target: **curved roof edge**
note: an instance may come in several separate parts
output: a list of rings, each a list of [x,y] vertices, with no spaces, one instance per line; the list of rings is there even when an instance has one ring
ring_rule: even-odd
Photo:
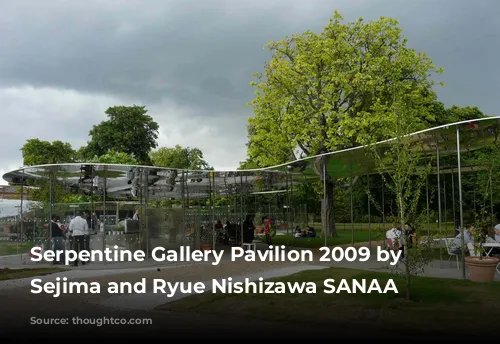
[[[374,145],[380,145],[387,144],[397,139],[398,138],[392,138],[375,143],[371,145],[364,145],[336,151],[324,153],[295,160],[281,164],[263,168],[238,170],[199,170],[181,169],[144,165],[107,164],[101,163],[80,162],[76,163],[68,163],[48,164],[32,166],[25,166],[18,169],[7,172],[2,177],[5,181],[9,182],[9,175],[20,173],[27,169],[47,168],[61,166],[74,166],[89,165],[106,167],[107,166],[126,166],[149,169],[153,168],[159,170],[176,170],[180,172],[195,173],[208,173],[212,172],[223,173],[265,172],[277,172],[275,173],[285,172],[281,168],[296,164],[301,162],[308,161],[327,156],[330,156],[362,150]],[[448,129],[451,127],[456,127],[473,123],[497,120],[500,127],[500,116],[489,116],[489,117],[470,120],[452,123],[426,129],[405,135],[405,137],[408,137],[431,133],[443,129]]]

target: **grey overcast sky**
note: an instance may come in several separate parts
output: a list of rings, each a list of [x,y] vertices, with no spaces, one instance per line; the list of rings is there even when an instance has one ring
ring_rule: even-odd
[[[86,144],[91,126],[106,119],[104,112],[109,106],[139,104],[146,105],[150,114],[160,125],[159,146],[183,145],[201,147],[208,162],[217,168],[235,168],[245,157],[246,130],[247,118],[253,114],[247,104],[254,96],[249,84],[252,73],[261,71],[270,57],[263,47],[268,41],[307,30],[320,31],[337,8],[349,22],[361,17],[369,20],[384,16],[398,19],[412,47],[426,52],[446,71],[442,79],[447,85],[438,92],[445,105],[475,105],[488,114],[500,114],[499,103],[500,73],[497,62],[500,55],[500,0],[301,0],[266,1],[212,0],[145,0],[96,0],[74,1],[52,0],[1,0],[0,5],[0,175],[22,165],[20,148],[28,138],[68,141],[76,148]]]

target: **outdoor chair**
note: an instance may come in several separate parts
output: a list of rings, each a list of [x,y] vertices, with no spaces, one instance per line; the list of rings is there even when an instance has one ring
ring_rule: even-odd
[[[486,243],[497,243],[497,241],[492,238],[488,236],[486,238]]]
[[[467,246],[470,256],[477,256],[481,255],[480,252],[476,252],[475,247],[474,249],[474,244],[470,242],[467,245]]]
[[[447,260],[451,260],[452,256],[456,258],[457,267],[458,271],[460,269],[459,264],[459,258],[460,254],[453,253],[451,248],[453,243],[453,239],[445,238],[446,248],[447,248],[447,252],[449,255],[449,259]]]

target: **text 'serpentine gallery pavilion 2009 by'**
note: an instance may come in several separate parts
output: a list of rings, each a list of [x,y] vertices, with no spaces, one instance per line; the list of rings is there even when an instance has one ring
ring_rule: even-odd
[[[222,246],[240,242],[243,236],[243,223],[247,215],[252,215],[257,221],[266,216],[273,219],[273,235],[292,233],[296,224],[306,224],[310,222],[306,207],[293,201],[293,193],[305,181],[325,181],[324,175],[337,180],[347,180],[345,190],[352,193],[352,181],[357,177],[366,177],[365,191],[369,198],[370,190],[385,186],[370,184],[370,177],[391,171],[382,171],[373,157],[373,146],[363,146],[315,156],[264,169],[225,171],[196,171],[154,167],[104,164],[58,164],[26,167],[6,173],[2,179],[20,188],[21,202],[19,215],[3,218],[4,227],[21,238],[28,238],[32,244],[42,244],[50,239],[44,226],[56,213],[65,224],[79,211],[86,211],[90,216],[92,234],[89,245],[93,250],[116,246],[133,250],[144,250],[148,255],[156,247],[178,249],[182,246],[195,245]],[[491,117],[428,129],[407,136],[413,145],[424,152],[420,168],[425,169],[427,162],[432,160],[432,167],[429,174],[437,176],[437,185],[426,184],[426,189],[441,194],[443,187],[451,188],[451,181],[455,191],[453,205],[437,204],[440,214],[443,207],[453,208],[453,212],[463,225],[463,219],[468,210],[461,207],[462,187],[461,182],[463,173],[474,173],[487,167],[461,163],[461,154],[488,147],[497,147],[500,130],[500,117]],[[22,203],[29,203],[25,190],[34,188],[46,188],[48,202],[34,204],[27,208]],[[58,195],[63,189],[70,193],[89,197],[89,202],[57,203]],[[19,254],[0,258],[0,263],[7,266],[19,264],[28,253],[21,239]],[[383,154],[395,144],[395,139],[377,143],[375,150]],[[216,229],[218,220],[228,225],[227,237],[221,239]],[[373,207],[356,210],[368,216],[367,229],[373,228],[375,224],[371,223]],[[352,197],[350,197],[351,223],[354,223]],[[356,229],[353,225],[346,230],[352,232],[352,245]],[[383,208],[388,201],[378,200]],[[375,235],[368,240],[375,241]]]

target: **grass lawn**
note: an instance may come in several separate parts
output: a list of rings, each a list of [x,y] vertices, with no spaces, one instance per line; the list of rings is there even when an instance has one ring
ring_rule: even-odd
[[[210,292],[192,296],[158,307],[158,310],[185,312],[196,312],[246,318],[272,319],[278,322],[295,322],[299,324],[310,323],[330,325],[345,322],[365,323],[386,325],[435,330],[464,328],[474,330],[475,324],[498,327],[498,320],[500,316],[500,303],[497,298],[500,293],[500,283],[480,284],[464,280],[442,279],[423,277],[413,277],[412,290],[414,301],[404,300],[405,292],[404,282],[390,274],[337,268],[330,268],[324,270],[306,271],[284,278],[275,279],[275,281],[292,282],[315,282],[317,286],[317,294],[214,294]],[[377,279],[382,287],[389,278],[394,278],[400,294],[391,293],[385,294],[326,294],[322,291],[324,279],[333,278],[337,281],[341,279]]]
[[[294,238],[293,235],[288,235],[276,235],[273,239],[273,245],[285,245],[295,247],[312,248],[316,248],[323,247],[325,242],[323,238],[319,237],[313,238]],[[333,237],[327,238],[327,246],[335,246],[349,244],[352,242],[352,238],[351,233],[339,232],[337,237]],[[354,232],[354,243],[365,242],[369,241],[370,235],[368,232]],[[377,239],[372,233],[371,238],[373,242]]]
[[[367,232],[371,229],[372,232],[389,230],[393,227],[393,223],[370,223],[372,224],[364,223],[356,223],[352,224],[350,223],[336,223],[336,228],[338,233],[345,232],[351,232],[352,228],[354,228],[354,231],[362,231]],[[452,233],[454,225],[452,222],[448,223],[441,223],[441,232],[444,233],[445,232]],[[435,234],[440,233],[440,231],[436,223],[431,222],[429,225],[431,233]],[[319,232],[321,232],[321,223],[309,224]],[[422,230],[423,233],[427,233],[427,224],[424,224]],[[301,227],[305,226],[302,224],[297,224]],[[295,225],[292,227],[295,228]]]
[[[25,254],[29,252],[30,250],[34,245],[32,242],[26,242],[20,243],[18,242],[0,241],[0,256],[12,255],[24,253]]]
[[[354,229],[354,243],[358,243],[371,241],[374,242],[385,241],[385,235],[386,231],[393,227],[391,224],[385,224],[385,228],[380,224],[371,224],[370,230],[367,223],[355,223],[352,225],[349,223],[336,223],[337,233],[337,237],[327,238],[327,246],[334,246],[352,244],[352,229]],[[273,238],[273,245],[283,245],[301,248],[317,248],[325,246],[324,238],[321,237],[321,227],[315,226],[318,237],[314,238],[295,238],[292,234],[278,235]],[[440,232],[435,223],[430,223],[431,235],[442,237],[454,237],[453,228],[453,224],[449,224],[447,232],[444,223]],[[416,234],[421,238],[427,238],[427,230],[423,230]],[[265,240],[265,236],[260,236],[260,240]]]
[[[42,276],[60,272],[67,271],[67,269],[57,268],[43,268],[21,269],[10,269],[6,268],[0,269],[0,280],[9,280],[26,278],[38,276]]]

